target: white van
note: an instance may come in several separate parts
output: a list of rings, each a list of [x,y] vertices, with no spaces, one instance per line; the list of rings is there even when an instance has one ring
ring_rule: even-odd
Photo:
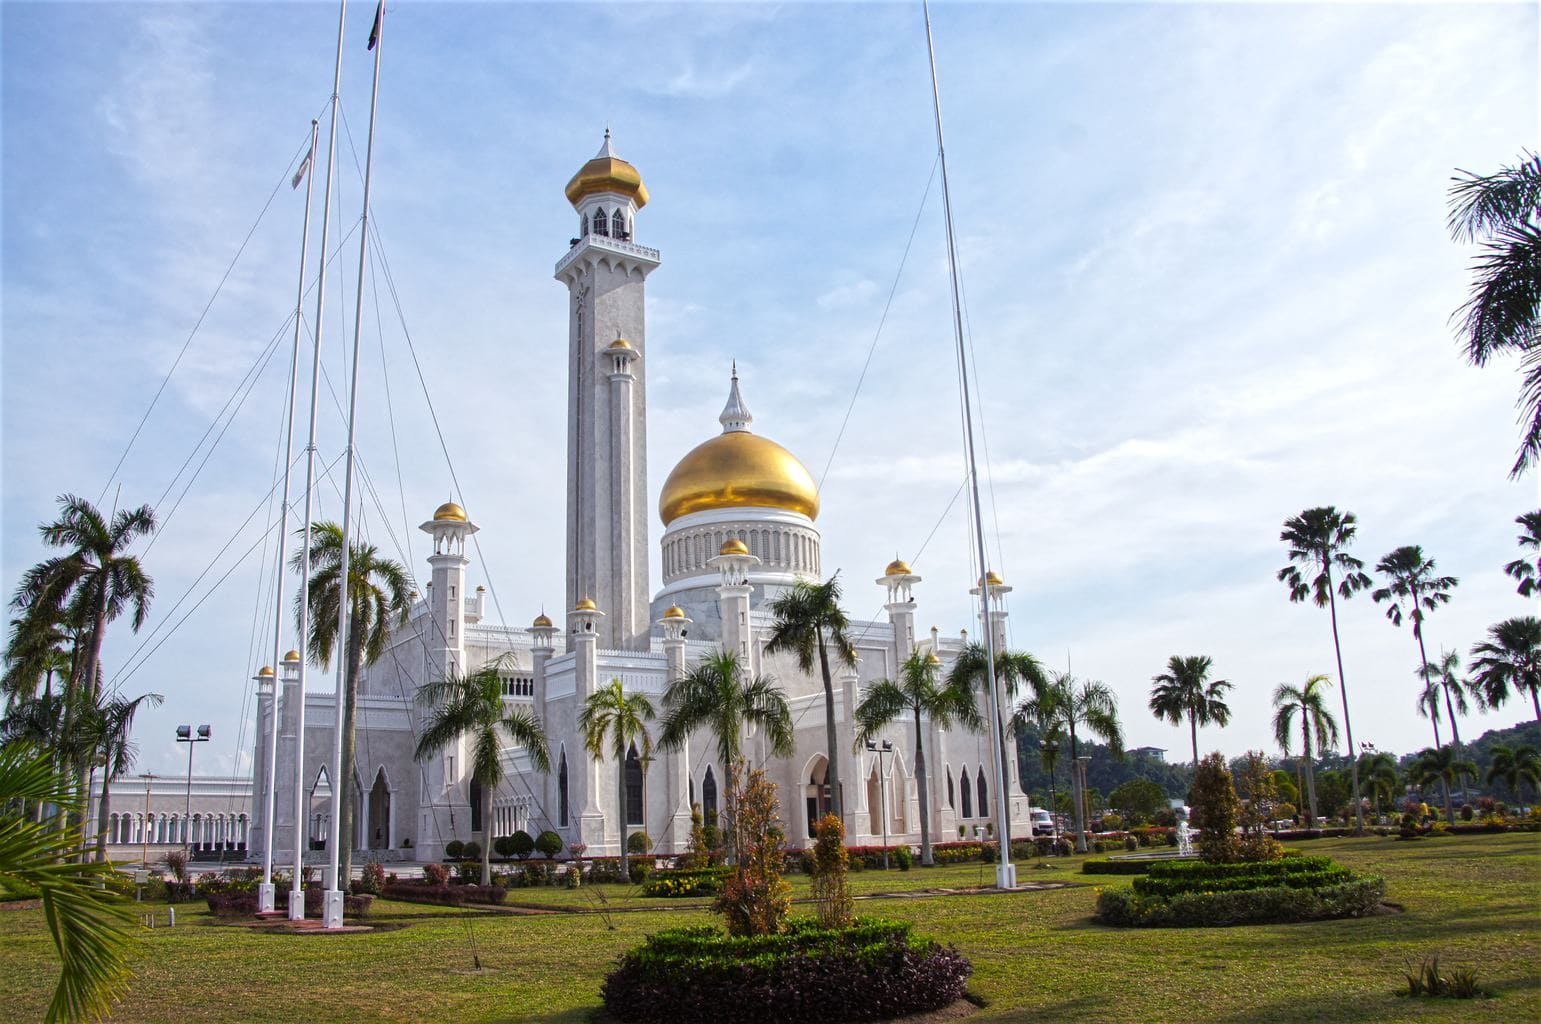
[[[1029,812],[1030,820],[1034,835],[1057,835],[1053,817],[1047,809],[1032,807]]]

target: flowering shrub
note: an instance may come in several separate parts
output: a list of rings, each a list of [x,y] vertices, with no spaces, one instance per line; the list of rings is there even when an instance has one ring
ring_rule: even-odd
[[[445,865],[434,863],[424,864],[423,873],[425,882],[432,885],[443,885],[448,882],[450,874],[449,870]]]
[[[699,869],[679,869],[656,871],[647,880],[643,886],[641,895],[645,897],[674,898],[715,895],[721,892],[724,881],[732,869],[724,867]]]
[[[660,931],[623,956],[601,989],[607,1012],[627,1024],[717,1024],[727,1016],[739,1024],[805,1024],[886,1019],[944,1007],[961,997],[972,967],[954,948],[911,936],[907,922],[859,919],[851,928],[827,929],[812,919],[794,919],[781,934],[732,938],[707,925]]]

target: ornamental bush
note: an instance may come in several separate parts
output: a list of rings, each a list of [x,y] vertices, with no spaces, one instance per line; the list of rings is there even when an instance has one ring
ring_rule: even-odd
[[[827,814],[815,825],[816,843],[811,855],[812,894],[816,902],[818,919],[825,928],[842,928],[850,925],[853,919],[852,898],[848,884],[848,855],[843,843],[844,833],[842,820],[834,814]]]
[[[1216,864],[1237,860],[1237,844],[1236,831],[1240,806],[1229,768],[1222,754],[1216,752],[1202,759],[1197,767],[1190,797],[1193,825],[1197,828],[1200,857]]]
[[[1276,923],[1360,916],[1374,909],[1385,895],[1384,879],[1359,875],[1325,857],[1292,855],[1273,862],[1210,863],[1201,861],[1150,861],[1146,877],[1136,879],[1130,888],[1105,891],[1099,894],[1097,916],[1102,922],[1119,926],[1205,927],[1257,923]]]
[[[428,884],[437,885],[443,885],[448,882],[450,874],[448,868],[441,864],[435,863],[424,864],[423,871],[424,879]]]
[[[482,850],[479,844],[474,841],[469,841],[464,844],[461,852],[461,856],[464,860],[471,861],[479,861],[482,855]]]
[[[445,845],[445,854],[448,859],[457,860],[464,856],[464,849],[466,844],[462,840],[456,839],[452,839]]]
[[[632,832],[627,838],[626,845],[628,854],[644,855],[652,848],[652,841],[645,831]]]
[[[519,830],[509,837],[512,855],[524,860],[528,858],[535,850],[535,840],[525,830]]]
[[[409,902],[453,906],[461,906],[468,903],[485,904],[502,904],[506,898],[507,889],[501,886],[483,886],[472,884],[438,884],[403,882],[384,886],[381,895],[385,898]]]
[[[643,886],[641,895],[645,897],[674,898],[714,895],[721,892],[724,881],[732,869],[726,867],[695,869],[673,869],[653,872]]]
[[[512,836],[498,836],[493,841],[492,845],[494,854],[500,858],[506,860],[514,855],[514,846]]]
[[[860,919],[850,928],[828,929],[812,919],[794,919],[782,934],[728,937],[712,926],[693,926],[659,932],[622,957],[601,988],[607,1012],[627,1024],[718,1024],[729,1007],[731,1019],[742,1024],[810,1024],[887,1019],[940,1008],[960,999],[972,968],[956,949],[911,936],[908,922]]]
[[[548,859],[554,858],[562,850],[563,840],[559,834],[550,830],[544,830],[534,839],[534,849]]]

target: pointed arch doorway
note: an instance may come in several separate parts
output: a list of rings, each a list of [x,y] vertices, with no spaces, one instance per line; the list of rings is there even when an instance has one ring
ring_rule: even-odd
[[[368,849],[373,850],[389,849],[392,845],[393,824],[392,817],[392,793],[383,765],[379,769],[368,795],[365,841]]]

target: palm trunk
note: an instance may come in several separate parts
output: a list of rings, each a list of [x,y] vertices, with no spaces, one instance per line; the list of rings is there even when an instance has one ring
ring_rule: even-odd
[[[1537,722],[1541,724],[1541,688],[1531,688],[1534,709],[1536,716]]]
[[[109,823],[109,793],[111,777],[109,770],[104,767],[103,774],[103,785],[99,803],[97,819],[96,852],[96,860],[100,863],[106,861],[106,850],[107,834]]]
[[[829,663],[821,627],[818,637],[818,651],[824,689],[828,770],[828,780],[831,786],[831,797],[834,813],[844,822],[844,809],[838,757],[839,751],[836,728],[833,686]],[[850,824],[845,822],[848,834]]]
[[[1073,812],[1073,820],[1076,833],[1076,853],[1086,853],[1088,848],[1087,835],[1085,829],[1082,802],[1084,797],[1083,788],[1080,782],[1078,747],[1073,718],[1068,722],[1071,745],[1072,758],[1069,766],[1071,775]]]
[[[1428,665],[1420,618],[1414,618],[1413,623],[1414,634],[1418,643],[1423,678],[1427,682],[1429,678]],[[1446,692],[1447,712],[1450,716],[1453,736],[1453,752],[1456,758],[1460,758],[1460,745],[1458,737],[1458,727]],[[1448,781],[1442,778],[1441,782],[1447,815],[1450,825],[1455,823],[1453,807],[1451,800]],[[1414,616],[1418,615],[1418,592],[1414,587],[1411,592],[1414,611]]]
[[[624,738],[618,736],[616,748],[618,813],[619,857],[623,880],[629,881],[629,863],[627,849],[627,822],[628,816],[626,803],[626,754],[624,746]]]
[[[1199,758],[1197,746],[1196,731],[1197,722],[1196,715],[1190,712],[1189,716],[1194,767],[1196,772],[1199,762]]]
[[[483,841],[482,846],[481,885],[485,887],[491,885],[491,875],[490,862],[492,843],[492,834],[490,814],[491,810],[492,785],[484,782],[481,786],[481,818],[483,826],[482,835]]]
[[[1302,709],[1303,745],[1308,796],[1309,817],[1307,828],[1313,829],[1317,827],[1318,810],[1316,793],[1314,783],[1314,766],[1311,753],[1312,749],[1310,731],[1308,719],[1304,717],[1306,709]]]
[[[1440,779],[1447,818],[1447,822],[1453,826],[1455,823],[1455,814],[1450,793],[1449,781],[1442,775]]]
[[[916,772],[918,786],[920,826],[921,836],[921,866],[932,866],[934,862],[929,829],[929,804],[927,784],[927,776],[920,713],[917,708],[915,722]]]
[[[352,877],[353,819],[356,812],[354,791],[356,740],[356,711],[358,680],[361,668],[364,639],[357,620],[361,616],[350,615],[348,659],[345,683],[342,743],[341,777],[333,783],[338,787],[339,829],[337,886],[340,891],[348,892]]]
[[[1360,783],[1357,760],[1357,749],[1354,744],[1344,676],[1335,606],[1335,596],[1332,590],[1330,565],[1327,572],[1330,612],[1338,674],[1338,679],[1343,712],[1346,740],[1351,761],[1351,786],[1356,825],[1356,831],[1363,832],[1364,828],[1360,792]]]

